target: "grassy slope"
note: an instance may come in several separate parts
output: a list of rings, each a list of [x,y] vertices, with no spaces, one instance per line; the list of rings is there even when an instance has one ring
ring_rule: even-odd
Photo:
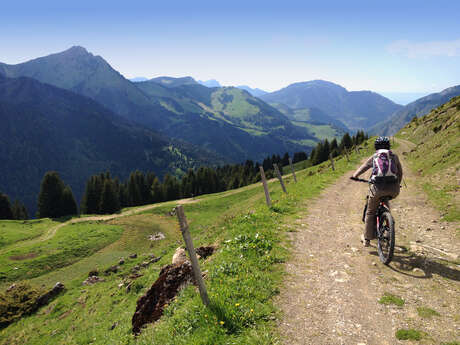
[[[291,121],[297,126],[299,126],[304,127],[308,129],[310,133],[320,140],[328,139],[330,141],[334,139],[335,138],[339,139],[341,138],[343,134],[335,128],[330,125],[326,124],[313,124],[305,122],[299,121]]]
[[[353,156],[350,164],[343,159],[336,162],[336,171],[332,174],[326,162],[321,166],[297,172],[298,184],[294,184],[292,178],[285,178],[289,195],[283,195],[276,180],[269,184],[274,207],[269,210],[265,205],[261,184],[245,187],[239,190],[201,197],[199,203],[191,203],[184,206],[189,222],[195,245],[218,243],[221,249],[201,266],[208,271],[207,285],[213,306],[210,310],[204,308],[194,287],[188,287],[168,308],[164,317],[153,326],[148,326],[137,339],[131,335],[131,318],[134,312],[136,301],[157,278],[159,269],[163,265],[169,263],[176,247],[182,243],[175,219],[164,215],[175,203],[169,203],[138,215],[124,217],[102,226],[119,226],[125,229],[121,238],[102,250],[72,265],[33,279],[30,283],[50,285],[59,280],[66,284],[67,292],[34,315],[25,318],[0,331],[0,344],[88,344],[273,344],[277,342],[274,327],[277,311],[272,302],[272,297],[277,294],[282,277],[282,262],[287,258],[286,235],[287,224],[305,207],[305,203],[338,177],[356,166],[361,158]],[[89,270],[96,268],[103,269],[116,263],[120,256],[125,256],[130,252],[138,252],[139,258],[128,260],[119,273],[104,277],[106,281],[89,287],[81,285]],[[130,267],[145,260],[148,253],[164,256],[159,262],[140,272],[145,275],[135,281],[129,294],[117,285],[129,274]],[[144,237],[160,230],[166,234],[166,240],[151,243]],[[81,234],[85,234],[85,228],[81,228]],[[109,330],[115,324],[115,329]]]
[[[452,221],[460,221],[460,207],[458,177],[460,166],[460,97],[456,97],[449,102],[441,106],[424,116],[411,122],[399,132],[397,136],[415,143],[416,147],[407,154],[407,159],[413,170],[418,172],[420,176],[419,180],[429,197],[442,213],[445,220]]]
[[[29,279],[61,267],[68,265],[92,254],[102,248],[113,242],[121,236],[123,229],[115,226],[93,222],[68,225],[59,230],[56,235],[49,239],[38,243],[27,244],[2,251],[0,255],[0,282],[14,281],[20,279]]]
[[[15,220],[3,221],[0,222],[0,249],[3,249],[10,245],[20,241],[29,240],[40,236],[50,227],[59,224],[49,219],[37,219],[39,220],[16,221]]]

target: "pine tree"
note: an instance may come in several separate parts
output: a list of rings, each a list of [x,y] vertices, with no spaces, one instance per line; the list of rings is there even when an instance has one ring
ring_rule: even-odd
[[[114,183],[109,179],[104,180],[104,184],[99,207],[101,213],[106,214],[112,214],[120,210],[120,205],[118,196],[115,189]]]
[[[13,219],[13,213],[10,201],[8,196],[7,195],[0,192],[0,219]]]
[[[154,202],[152,198],[151,189],[151,187],[156,177],[156,175],[152,172],[147,173],[147,174],[145,178],[145,186],[143,187],[145,195],[146,203],[148,203],[149,204]]]
[[[127,189],[126,184],[120,184],[119,186],[119,190],[118,194],[120,205],[121,208],[129,206],[129,202],[128,193]]]
[[[176,177],[169,174],[166,174],[163,183],[162,187],[163,191],[163,194],[166,201],[175,200],[179,198],[180,196],[180,186]]]
[[[47,217],[52,218],[57,218],[63,216],[62,203],[62,197],[65,186],[58,173],[54,171],[48,171],[44,176],[42,180],[41,185],[40,192],[38,198],[38,209],[37,214],[39,218],[43,218]]]
[[[293,158],[293,163],[295,163],[309,159],[308,158],[308,156],[306,152],[305,152],[299,151],[301,152],[295,152]],[[310,158],[312,155],[311,153]]]
[[[286,166],[289,165],[289,156],[288,152],[286,152],[283,157],[281,163],[282,166]]]
[[[333,157],[337,157],[339,155],[339,151],[338,144],[336,138],[334,138],[331,142],[330,147],[330,151]]]
[[[27,210],[23,204],[17,200],[16,199],[12,206],[12,209],[13,219],[20,220],[25,220],[29,218]]]
[[[155,177],[151,186],[151,190],[152,200],[154,203],[163,201],[164,200],[163,191],[162,185],[157,177]]]
[[[100,204],[100,200],[102,192],[103,187],[103,183],[104,175],[95,175],[90,177],[90,178],[87,182],[85,192],[81,204],[81,213],[86,214],[99,214],[100,212],[99,208]]]
[[[352,147],[353,145],[352,139],[348,133],[345,133],[343,137],[342,138],[340,145],[340,148],[343,153],[344,149],[348,149]]]
[[[77,204],[70,186],[67,185],[64,189],[63,191],[62,198],[62,215],[65,216],[75,215],[78,214]]]

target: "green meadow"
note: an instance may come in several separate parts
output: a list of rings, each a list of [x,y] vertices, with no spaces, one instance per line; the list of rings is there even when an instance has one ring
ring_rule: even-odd
[[[131,320],[138,300],[157,278],[160,268],[170,262],[176,248],[183,244],[176,218],[168,214],[176,202],[164,203],[138,213],[106,221],[91,221],[62,226],[50,239],[20,245],[20,237],[10,241],[9,249],[1,251],[0,259],[5,288],[12,281],[25,280],[29,285],[51,287],[57,280],[65,283],[66,291],[36,313],[23,318],[0,331],[0,344],[183,344],[278,344],[275,325],[279,313],[273,302],[273,297],[277,295],[283,279],[283,264],[289,257],[289,247],[286,232],[299,214],[305,212],[311,199],[339,177],[354,168],[368,152],[367,148],[358,155],[350,154],[350,162],[343,158],[336,160],[335,171],[331,171],[330,162],[297,171],[298,184],[287,174],[284,178],[289,193],[283,194],[276,178],[268,182],[273,205],[270,209],[266,206],[264,193],[260,183],[221,193],[202,196],[183,204],[195,246],[215,244],[219,247],[215,254],[200,263],[203,271],[207,273],[206,283],[211,303],[209,308],[204,307],[194,286],[187,286],[167,308],[159,321],[146,327],[139,336],[133,337],[131,329]],[[141,276],[134,281],[128,292],[123,284],[131,273],[132,268],[146,260],[152,254],[161,258],[158,262],[140,270]],[[85,287],[82,282],[91,270],[98,270],[105,281]],[[107,268],[118,263],[122,256],[125,262],[116,273],[103,273]],[[148,236],[162,231],[165,236],[164,240],[150,241]],[[0,227],[6,223],[6,228],[17,224],[1,221]],[[46,230],[33,229],[39,236]],[[132,253],[137,253],[137,259],[127,258]]]

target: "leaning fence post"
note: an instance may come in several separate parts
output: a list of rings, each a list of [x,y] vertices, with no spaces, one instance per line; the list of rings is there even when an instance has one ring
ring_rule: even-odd
[[[291,168],[295,183],[297,183],[297,181],[296,177],[295,172],[292,161],[292,158],[289,157],[289,163]]]
[[[332,155],[332,153],[330,153],[329,159],[330,157],[332,171],[335,171],[334,162]]]
[[[285,193],[287,193],[282,177],[279,169],[277,164],[275,164],[277,163],[273,164],[274,168],[280,183],[283,191]]]
[[[345,147],[344,151],[346,156],[347,162],[349,162],[349,158],[348,151]]]
[[[271,206],[271,201],[267,184],[266,178],[263,167],[261,165],[260,168],[260,172],[263,185],[266,199],[267,206],[270,208]]]
[[[199,265],[196,254],[191,237],[189,230],[188,224],[186,218],[182,205],[177,205],[176,210],[177,216],[179,221],[182,234],[184,240],[188,251],[192,266],[193,273],[199,289],[200,295],[204,305],[208,306],[210,303],[206,288]]]

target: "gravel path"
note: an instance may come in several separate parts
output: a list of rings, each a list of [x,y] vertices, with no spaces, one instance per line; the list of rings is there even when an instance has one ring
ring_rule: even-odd
[[[458,224],[441,223],[439,213],[431,207],[424,194],[414,186],[413,181],[416,177],[406,168],[405,173],[408,189],[402,189],[400,196],[392,203],[392,211],[396,220],[397,246],[394,260],[388,268],[379,261],[374,240],[371,248],[363,248],[360,241],[363,225],[361,218],[367,186],[350,180],[351,172],[332,186],[326,189],[316,201],[308,206],[308,212],[294,224],[297,231],[290,233],[292,242],[292,257],[286,265],[286,281],[277,302],[284,315],[278,327],[284,344],[323,344],[388,345],[408,343],[396,339],[395,334],[398,329],[414,328],[426,333],[421,343],[436,344],[460,339],[460,268],[458,257],[460,253],[459,238],[454,234]],[[406,303],[402,307],[382,305],[378,301],[386,291],[404,299]],[[417,313],[419,307],[429,307],[440,314],[431,318],[423,318]],[[399,155],[404,167],[404,156],[402,152],[410,149],[410,143],[400,141]]]

